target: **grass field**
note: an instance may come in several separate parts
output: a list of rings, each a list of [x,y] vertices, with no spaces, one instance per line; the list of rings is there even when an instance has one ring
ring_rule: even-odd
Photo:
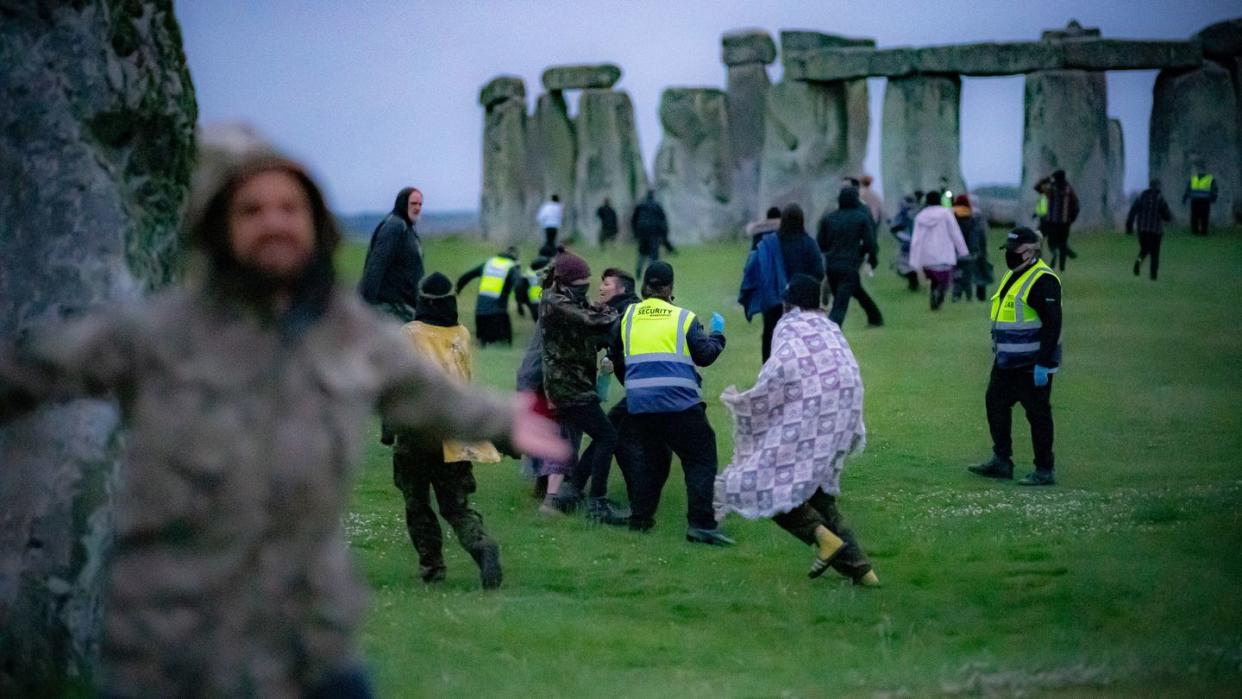
[[[685,492],[675,464],[654,531],[647,535],[591,526],[579,517],[543,522],[514,462],[478,467],[477,507],[503,548],[506,581],[499,593],[481,593],[474,564],[448,535],[448,581],[430,589],[419,581],[385,447],[370,444],[347,525],[358,563],[375,593],[363,645],[382,696],[923,696],[928,694],[1237,696],[1242,687],[1242,338],[1235,311],[1242,296],[1242,230],[1197,239],[1177,230],[1166,236],[1160,282],[1131,276],[1136,240],[1117,234],[1077,235],[1073,242],[1080,256],[1064,275],[1065,358],[1053,392],[1059,486],[1034,490],[972,477],[964,468],[990,454],[982,400],[991,360],[985,307],[980,303],[947,304],[936,314],[885,267],[867,284],[885,314],[886,328],[869,329],[855,304],[843,327],[863,370],[869,449],[848,464],[840,503],[885,584],[880,590],[858,590],[832,572],[813,582],[804,576],[812,553],[771,522],[729,518],[722,525],[740,544],[727,550],[684,543]],[[747,325],[734,299],[746,248],[733,243],[687,248],[675,258],[677,302],[703,315],[720,310],[728,320],[728,349],[703,376],[723,467],[732,452],[728,416],[716,397],[727,384],[750,387],[759,368],[759,322]],[[458,275],[494,251],[478,241],[432,240],[425,245],[428,269]],[[479,352],[480,381],[508,389],[531,323],[515,317],[516,348]],[[1030,439],[1019,407],[1015,415],[1015,456],[1020,474],[1030,470]],[[610,262],[631,269],[634,251],[629,247],[608,254],[586,251],[596,273]],[[341,253],[346,275],[356,276],[364,249],[354,246]],[[473,290],[461,298],[462,318],[472,327]],[[620,475],[613,469],[612,496],[624,499]]]

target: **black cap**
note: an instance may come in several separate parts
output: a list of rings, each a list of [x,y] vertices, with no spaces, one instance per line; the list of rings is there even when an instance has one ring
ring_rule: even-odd
[[[453,290],[452,284],[448,277],[439,272],[435,272],[423,278],[419,286],[420,296],[428,299],[443,298],[451,295]]]
[[[1012,229],[1007,236],[1005,244],[1001,246],[1001,249],[1015,249],[1022,246],[1030,244],[1039,244],[1042,240],[1039,234],[1030,228],[1024,227]]]
[[[672,285],[674,281],[674,272],[673,268],[669,263],[661,261],[656,261],[647,267],[643,276],[643,282],[645,286],[655,288],[660,288]]]

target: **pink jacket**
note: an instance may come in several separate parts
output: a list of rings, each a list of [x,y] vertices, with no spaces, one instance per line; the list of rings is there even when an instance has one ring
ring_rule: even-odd
[[[969,252],[961,231],[951,209],[941,206],[932,205],[925,208],[915,217],[914,228],[909,257],[909,265],[916,269],[938,266],[955,266],[958,258],[968,256]]]

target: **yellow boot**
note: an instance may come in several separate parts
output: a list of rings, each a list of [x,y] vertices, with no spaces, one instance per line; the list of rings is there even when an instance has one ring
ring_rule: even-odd
[[[864,587],[880,587],[880,582],[877,576],[873,570],[869,570],[868,572],[854,581],[856,585]]]
[[[846,545],[843,540],[823,525],[817,525],[814,531],[814,535],[817,543],[817,554],[808,574],[809,578],[815,578],[820,576],[830,567],[832,562],[844,549]]]

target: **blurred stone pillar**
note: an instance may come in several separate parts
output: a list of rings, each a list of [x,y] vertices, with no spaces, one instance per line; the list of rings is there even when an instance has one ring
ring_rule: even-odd
[[[479,101],[485,110],[483,140],[480,221],[483,238],[503,243],[515,242],[532,239],[537,230],[533,218],[538,196],[532,196],[533,185],[527,148],[527,122],[524,81],[514,76],[498,76],[481,89]]]
[[[664,135],[654,165],[654,187],[668,217],[671,238],[676,243],[692,243],[725,238],[739,229],[736,211],[730,204],[735,189],[731,180],[735,161],[730,151],[731,146],[728,97],[716,88],[669,88],[662,94],[659,113]]]
[[[575,126],[577,137],[577,151],[573,205],[588,225],[584,230],[586,242],[593,245],[598,243],[598,228],[593,213],[607,196],[618,214],[620,234],[630,235],[630,216],[637,201],[647,193],[648,181],[641,155],[631,99],[626,92],[593,88],[582,90]]]
[[[766,98],[771,85],[766,66],[776,59],[775,43],[767,32],[759,29],[743,29],[726,33],[722,39],[722,59],[726,66],[726,75],[729,135],[729,147],[731,152],[732,186],[731,202],[735,211],[736,223],[740,224],[760,218],[768,204],[759,201],[759,175],[765,130]]]
[[[960,163],[960,110],[961,78],[956,75],[919,75],[909,77],[888,79],[885,90],[881,144],[881,167],[886,198],[895,204],[904,196],[919,190],[928,191],[938,188],[943,178],[953,192],[965,192]]]

